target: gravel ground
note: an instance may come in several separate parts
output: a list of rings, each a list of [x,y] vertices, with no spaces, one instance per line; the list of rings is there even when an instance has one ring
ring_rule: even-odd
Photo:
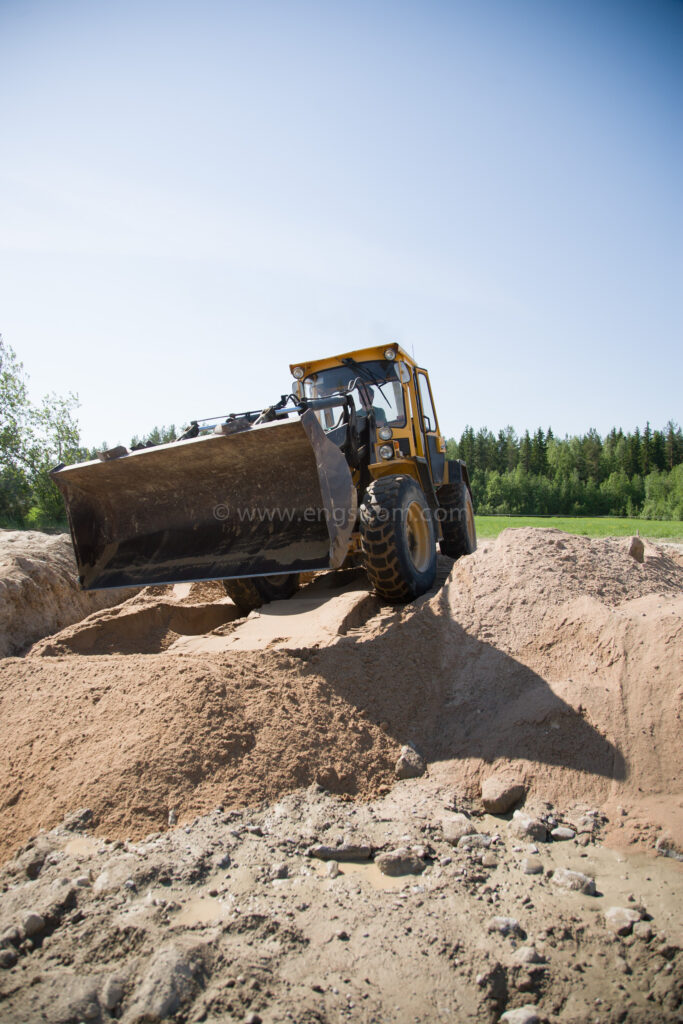
[[[627,854],[602,845],[605,816],[590,807],[573,806],[561,812],[544,805],[493,816],[478,802],[461,804],[448,788],[425,777],[398,782],[386,796],[371,803],[355,804],[312,786],[255,809],[219,808],[187,825],[151,835],[137,843],[96,839],[90,812],[76,813],[62,826],[34,838],[0,875],[0,1021],[60,1023],[119,1019],[129,1024],[171,1019],[184,1022],[401,1022],[461,1021],[632,1022],[679,1021],[683,991],[681,863],[671,857]]]

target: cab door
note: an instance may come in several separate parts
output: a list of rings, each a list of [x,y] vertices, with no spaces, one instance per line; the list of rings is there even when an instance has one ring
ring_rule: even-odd
[[[415,373],[418,397],[420,408],[421,429],[425,443],[424,447],[426,452],[432,479],[436,487],[443,482],[445,466],[445,448],[440,435],[428,376],[425,370],[416,369]]]

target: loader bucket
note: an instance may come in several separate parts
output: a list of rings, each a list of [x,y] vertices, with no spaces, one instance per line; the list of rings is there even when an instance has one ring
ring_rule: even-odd
[[[356,494],[348,465],[339,448],[327,439],[313,412],[308,410],[299,418],[269,423],[227,436],[215,434],[138,451],[108,461],[90,462],[55,470],[51,476],[65,499],[81,585],[86,590],[287,573],[339,567],[346,556],[356,517]]]

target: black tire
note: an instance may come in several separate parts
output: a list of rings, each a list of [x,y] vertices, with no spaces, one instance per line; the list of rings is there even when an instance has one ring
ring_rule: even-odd
[[[300,579],[299,572],[285,575],[254,577],[238,579],[229,579],[223,581],[226,592],[238,609],[246,615],[251,611],[271,601],[288,599],[299,589]]]
[[[473,553],[477,548],[476,532],[471,494],[467,485],[463,482],[443,485],[437,492],[441,508],[439,516],[441,523],[443,538],[440,542],[440,549],[443,554],[454,559]]]
[[[412,600],[429,590],[433,585],[436,573],[436,538],[433,516],[422,490],[413,478],[405,475],[383,476],[372,482],[367,489],[360,507],[360,538],[364,564],[371,583],[378,595],[387,600],[399,602]]]

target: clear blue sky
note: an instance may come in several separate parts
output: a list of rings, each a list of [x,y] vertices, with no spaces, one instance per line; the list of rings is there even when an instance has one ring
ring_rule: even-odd
[[[124,441],[154,425],[267,405],[290,387],[288,362],[396,340],[431,371],[442,428],[451,436],[466,426],[551,426],[559,434],[683,419],[682,192],[683,3],[670,1],[542,0],[288,2],[0,0],[0,127],[0,331],[25,363],[34,393],[78,391],[84,442]]]

